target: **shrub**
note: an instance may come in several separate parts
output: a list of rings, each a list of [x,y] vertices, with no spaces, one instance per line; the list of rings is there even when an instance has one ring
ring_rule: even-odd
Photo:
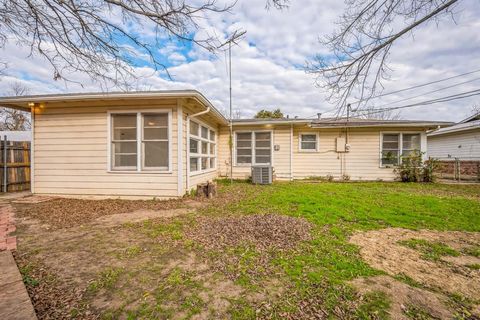
[[[406,156],[402,156],[400,165],[394,170],[399,176],[400,180],[404,182],[434,182],[435,178],[434,173],[437,168],[439,164],[438,160],[430,158],[424,162],[422,158],[423,153],[419,152],[413,152]]]

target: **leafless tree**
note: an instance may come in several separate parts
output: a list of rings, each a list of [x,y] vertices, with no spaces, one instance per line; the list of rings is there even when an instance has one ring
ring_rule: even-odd
[[[242,118],[242,114],[241,110],[237,108],[233,108],[232,111],[232,119],[240,119]],[[220,112],[228,118],[230,118],[230,111],[224,108]]]
[[[338,30],[320,42],[332,52],[333,57],[326,58],[319,56],[307,65],[307,71],[317,75],[317,85],[323,88],[328,89],[330,93],[329,100],[337,104],[339,108],[338,113],[343,113],[348,99],[353,95],[365,102],[377,92],[383,89],[382,81],[388,78],[390,70],[387,64],[389,53],[394,43],[412,33],[421,26],[431,21],[439,22],[441,18],[453,16],[453,6],[460,0],[346,0],[347,9],[341,17],[338,23]]]
[[[193,43],[209,51],[214,51],[230,40],[236,41],[245,33],[237,30],[223,40],[216,34],[210,34],[201,27],[201,20],[211,13],[227,13],[235,3],[218,7],[215,0],[203,0],[194,5],[183,0],[56,0],[0,0],[0,48],[4,48],[9,43],[14,43],[18,46],[28,47],[31,55],[39,55],[45,58],[53,68],[53,79],[71,81],[69,74],[76,72],[81,72],[102,83],[111,83],[126,88],[137,76],[133,71],[132,66],[139,55],[145,56],[156,70],[166,70],[158,50],[168,39]]]
[[[21,131],[30,130],[31,126],[30,113],[19,110],[4,107],[0,107],[0,117],[1,121],[0,126],[0,130],[9,131]],[[18,82],[14,82],[10,87],[10,89],[7,93],[8,96],[21,96],[29,94],[29,88]]]

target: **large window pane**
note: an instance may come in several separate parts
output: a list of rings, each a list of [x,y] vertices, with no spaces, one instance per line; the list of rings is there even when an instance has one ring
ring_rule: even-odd
[[[210,158],[210,168],[215,168],[215,158]]]
[[[214,131],[212,130],[210,130],[210,139],[211,141],[215,141],[215,136],[216,136]]]
[[[167,127],[168,125],[168,115],[166,114],[144,114],[144,127]]]
[[[114,114],[111,119],[112,123],[112,169],[129,170],[135,170],[137,167],[137,114]]]
[[[301,149],[304,150],[316,150],[316,143],[314,142],[302,142],[301,145]]]
[[[382,151],[382,165],[397,165],[399,161],[399,134],[383,134]]]
[[[216,145],[214,144],[210,144],[210,155],[215,155],[215,151]]]
[[[305,142],[311,141],[315,142],[316,140],[316,135],[314,134],[303,134],[302,136],[301,134],[302,141]]]
[[[193,153],[198,153],[198,145],[199,141],[194,139],[190,139],[190,152]]]
[[[244,164],[250,164],[251,162],[251,158],[252,160],[251,156],[237,156],[237,163]]]
[[[148,127],[144,128],[144,140],[167,140],[168,138],[168,128],[146,128]]]
[[[199,134],[199,126],[196,122],[190,121],[190,134],[193,135],[198,136]]]
[[[137,115],[135,114],[113,114],[112,117],[113,127],[116,128],[125,127],[136,128],[136,123]]]
[[[128,155],[116,154],[113,159],[114,159],[114,163],[113,164],[114,168],[136,168],[137,162],[137,156],[136,154],[132,155]]]
[[[250,132],[246,133],[237,133],[237,141],[251,141],[252,133]]]
[[[201,148],[202,154],[208,154],[208,144],[207,142],[203,142],[202,140],[201,144]]]
[[[112,140],[116,141],[121,140],[136,140],[136,124],[137,118],[136,114],[118,114],[112,115],[112,119],[113,135]]]
[[[403,134],[403,149],[412,150],[420,150],[420,134]]]
[[[113,144],[114,148],[113,146],[114,153],[119,154],[136,154],[137,150],[137,142],[135,141],[133,142],[114,142]]]
[[[255,158],[255,162],[258,164],[269,164],[270,162],[270,156],[256,156]]]
[[[204,170],[208,169],[209,161],[207,157],[202,157],[201,160],[201,169]]]
[[[193,172],[197,171],[199,170],[198,165],[198,158],[193,157],[191,158],[190,159],[190,171]]]
[[[145,168],[164,168],[168,167],[168,156],[169,158],[168,149],[168,142],[164,141],[156,141],[154,142],[144,142],[144,164]]]
[[[202,126],[201,129],[201,137],[207,139],[208,139],[208,136],[209,132],[208,128]]]

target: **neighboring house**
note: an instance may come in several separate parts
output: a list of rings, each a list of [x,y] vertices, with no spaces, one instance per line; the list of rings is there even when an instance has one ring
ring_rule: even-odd
[[[37,194],[50,194],[72,196],[95,196],[137,198],[169,198],[182,196],[199,184],[230,173],[230,137],[229,122],[201,93],[192,90],[118,93],[67,94],[0,98],[0,105],[32,112],[33,139],[32,144],[32,191]],[[318,176],[357,180],[393,180],[395,176],[392,166],[398,164],[400,155],[415,150],[426,150],[426,131],[447,124],[442,122],[416,121],[384,121],[352,119],[327,120],[290,119],[270,120],[255,119],[251,120],[238,120],[233,123],[233,177],[238,178],[249,178],[252,165],[273,165],[277,179],[288,180]]]
[[[433,131],[427,134],[428,146],[428,156],[442,160],[458,158],[462,160],[472,160],[474,159],[480,161],[480,113],[478,113],[461,121],[455,125]]]

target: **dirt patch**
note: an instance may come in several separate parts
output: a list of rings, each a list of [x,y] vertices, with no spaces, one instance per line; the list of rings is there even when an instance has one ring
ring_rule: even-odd
[[[379,291],[384,292],[392,301],[389,312],[391,319],[410,319],[406,314],[409,308],[415,307],[429,314],[430,317],[436,319],[452,319],[455,312],[447,306],[447,302],[444,296],[439,294],[435,293],[419,288],[412,287],[388,276],[378,276],[370,278],[360,278],[356,279],[351,282],[359,291],[360,294],[364,295],[368,293]]]
[[[424,259],[421,252],[401,245],[399,242],[411,239],[422,239],[433,242],[443,243],[461,252],[464,248],[480,244],[480,233],[466,232],[441,232],[424,230],[416,231],[397,228],[388,228],[380,230],[369,231],[355,234],[349,241],[361,247],[361,256],[373,267],[385,271],[391,275],[403,274],[428,287],[436,287],[450,293],[459,293],[471,299],[476,300],[480,299],[480,270],[474,270],[465,266],[463,262],[459,263],[462,259],[449,257],[448,261],[444,256],[438,261],[429,261]]]
[[[151,211],[175,209],[185,207],[182,199],[177,199],[164,201],[150,200],[146,201],[138,200],[121,200],[117,199],[95,200],[57,198],[48,201],[34,204],[16,203],[13,204],[19,217],[27,217],[36,219],[51,226],[53,228],[63,228],[76,226],[90,222],[100,217],[115,214],[126,213],[141,210],[147,210]]]
[[[209,250],[219,250],[230,247],[249,245],[253,246],[257,251],[261,252],[269,250],[285,250],[294,248],[302,241],[306,241],[311,239],[310,231],[312,227],[310,223],[304,219],[285,216],[281,215],[268,214],[266,215],[254,215],[217,218],[208,217],[200,218],[196,226],[191,229],[186,231],[186,237],[198,244]]]
[[[136,223],[150,219],[167,218],[175,217],[181,215],[186,214],[191,210],[188,208],[180,208],[176,209],[168,209],[155,211],[153,210],[140,210],[132,212],[115,214],[103,216],[95,219],[93,223],[101,227],[109,227],[119,225],[126,223]]]

